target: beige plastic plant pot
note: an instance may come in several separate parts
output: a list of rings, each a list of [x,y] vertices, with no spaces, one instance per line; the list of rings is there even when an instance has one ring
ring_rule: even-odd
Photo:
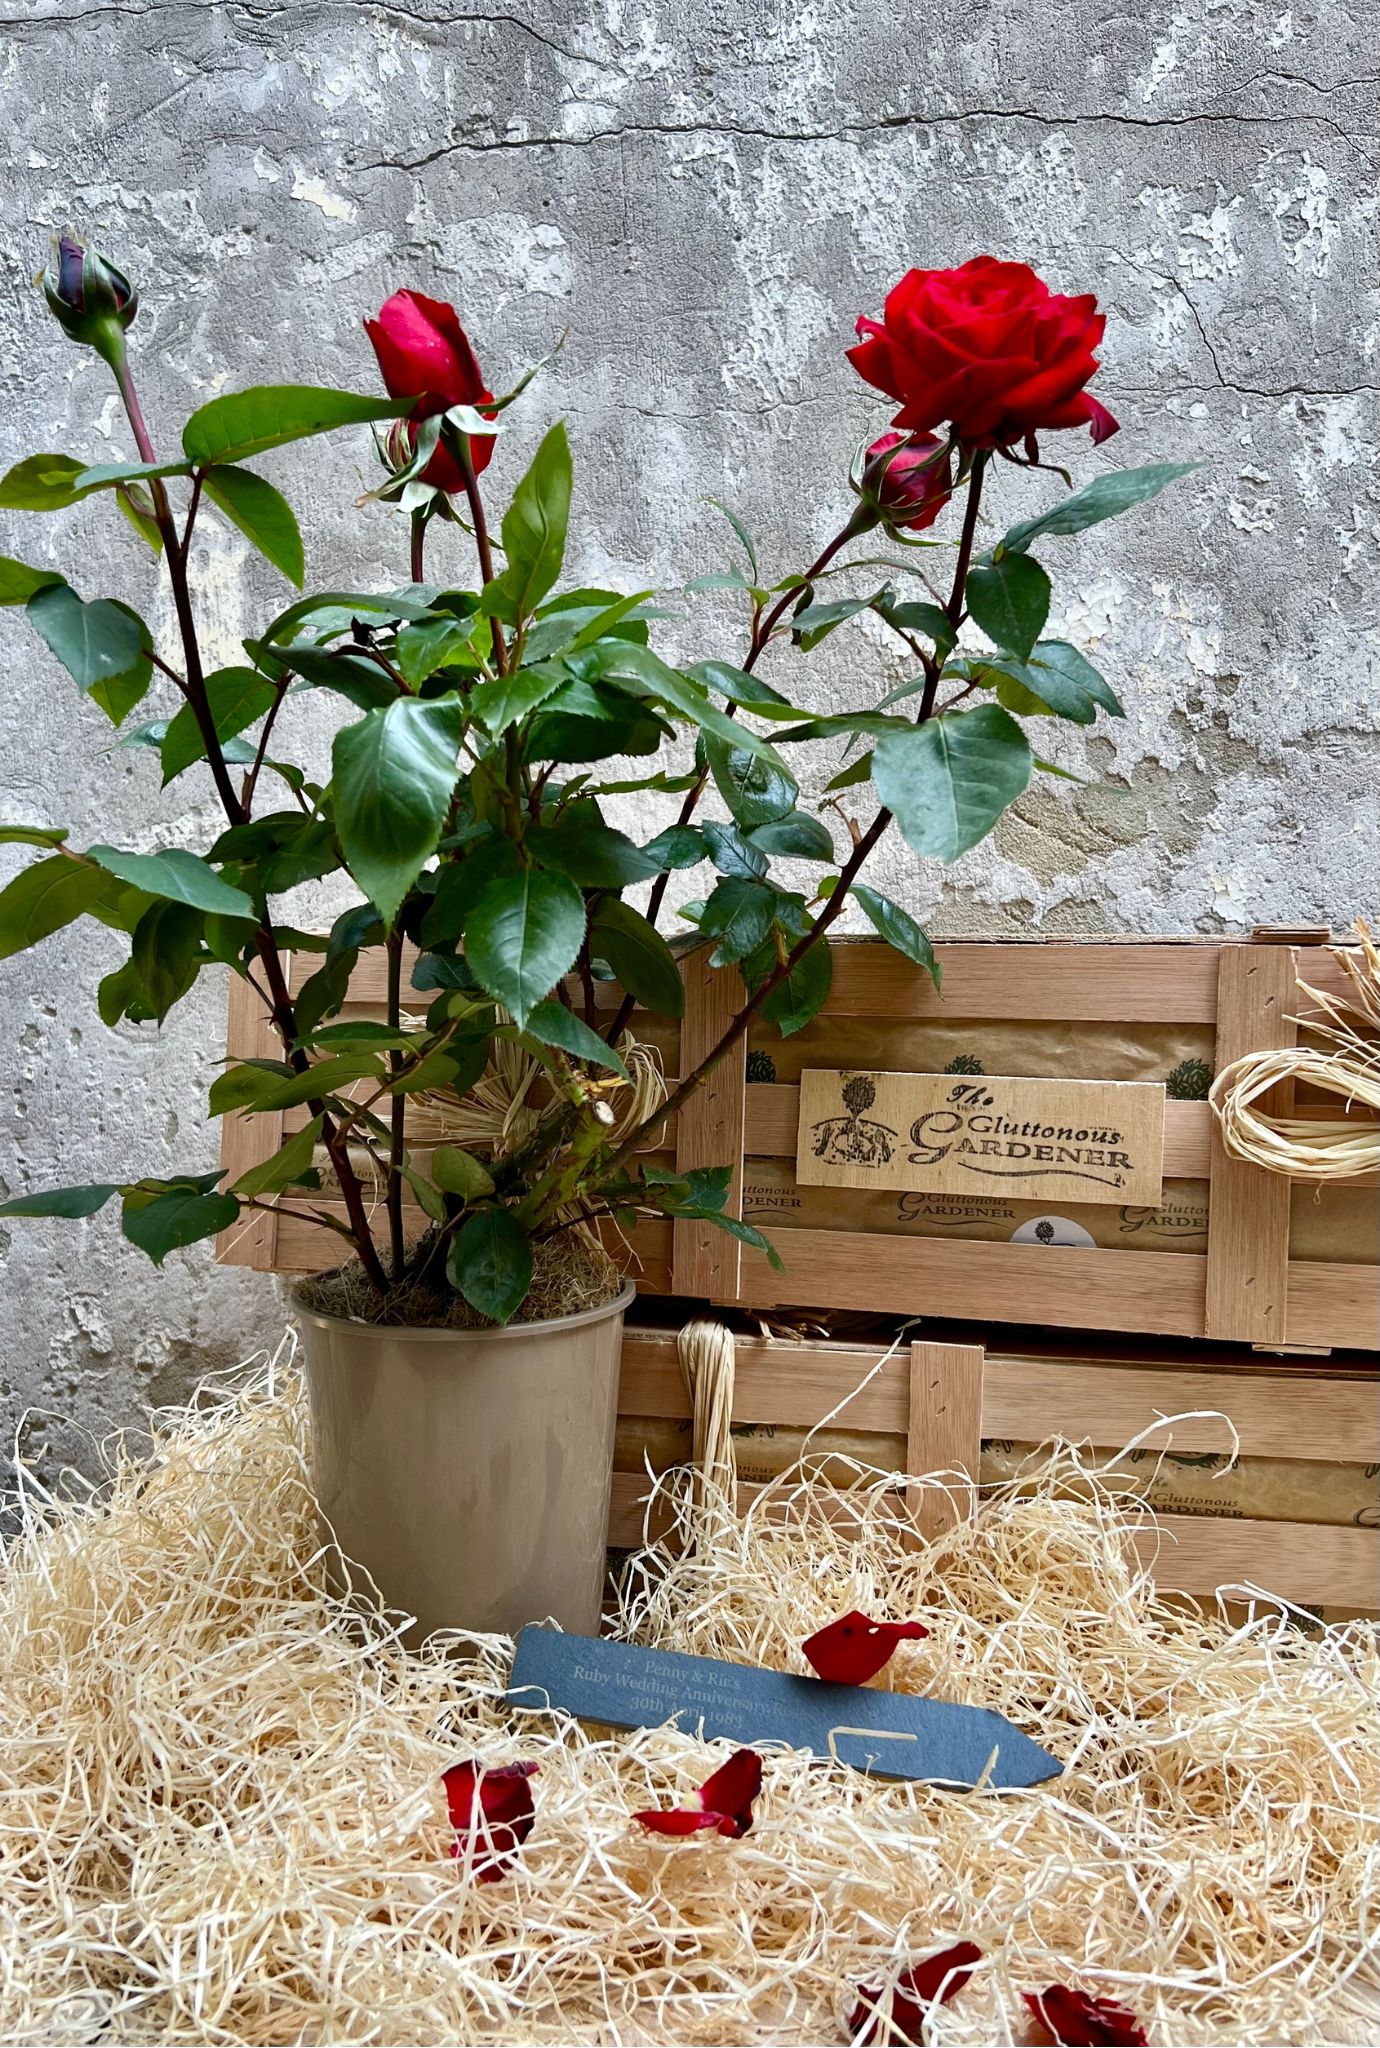
[[[383,1601],[417,1617],[409,1642],[444,1628],[510,1633],[551,1616],[566,1630],[597,1634],[602,1600],[623,1319],[636,1291],[630,1283],[608,1304],[566,1318],[477,1331],[369,1325],[325,1315],[294,1300],[302,1335],[312,1428],[314,1477],[321,1511],[340,1554],[369,1572]]]

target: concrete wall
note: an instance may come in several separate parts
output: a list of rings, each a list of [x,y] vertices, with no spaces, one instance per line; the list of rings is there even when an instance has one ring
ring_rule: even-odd
[[[642,1],[469,12],[431,0],[402,5],[62,5],[26,0],[0,22],[4,149],[3,424],[5,459],[44,446],[109,460],[130,442],[99,362],[65,345],[30,285],[51,230],[71,220],[101,240],[141,283],[142,386],[165,444],[188,407],[237,382],[300,379],[374,388],[360,316],[402,283],[456,300],[497,380],[570,335],[494,467],[510,477],[549,412],[566,414],[577,450],[584,572],[671,586],[729,556],[705,492],[740,506],[780,568],[801,566],[834,517],[854,443],[886,417],[841,360],[854,320],[908,263],[950,263],[982,249],[1025,257],[1063,289],[1096,289],[1111,315],[1100,391],[1125,428],[1102,456],[1071,435],[1058,448],[1079,472],[1161,456],[1201,457],[1201,480],[1144,517],[1047,550],[1067,631],[1092,649],[1129,705],[1124,726],[1060,738],[1060,758],[1101,778],[1091,790],[1043,781],[984,848],[942,876],[892,846],[878,876],[939,931],[1227,930],[1262,920],[1346,920],[1375,901],[1377,443],[1377,88],[1373,9],[1358,0],[1157,0],[1136,11],[1094,0],[1031,7],[1027,0]],[[209,1163],[195,1088],[219,1050],[224,988],[212,974],[163,1031],[101,1029],[91,990],[118,949],[89,920],[0,971],[7,1065],[0,1097],[0,1176],[11,1187]],[[154,1274],[105,1217],[90,1225],[4,1227],[0,1409],[37,1403],[98,1430],[274,1337],[282,1316],[267,1282],[212,1269],[201,1248]],[[112,751],[109,729],[12,614],[0,618],[5,812],[130,845],[207,842],[215,820],[192,775],[160,806],[151,758]],[[317,582],[398,581],[405,556],[398,526],[350,507],[372,457],[363,434],[273,459],[301,513]],[[85,595],[123,593],[168,631],[168,602],[147,559],[108,506],[47,521],[8,514],[0,547],[74,569]],[[235,533],[206,518],[196,564],[215,652],[229,656],[280,591]],[[808,671],[817,702],[894,678],[892,657],[841,634]],[[739,638],[712,606],[670,629],[686,650],[732,652]],[[28,1441],[76,1455],[74,1428],[53,1422]]]

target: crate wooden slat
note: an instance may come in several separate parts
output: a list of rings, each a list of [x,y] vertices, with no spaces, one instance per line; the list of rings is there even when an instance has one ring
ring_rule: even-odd
[[[1266,1343],[1285,1341],[1288,1324],[1289,1247],[1291,1182],[1229,1155],[1216,1128],[1212,1138],[1208,1257],[1205,1293],[1205,1334],[1216,1338]],[[1219,968],[1216,1056],[1219,1069],[1254,1050],[1275,1050],[1295,1044],[1297,1033],[1293,1015],[1296,983],[1293,956],[1287,947],[1264,945],[1222,952]],[[1287,1113],[1290,1103],[1273,1090],[1261,1108]]]

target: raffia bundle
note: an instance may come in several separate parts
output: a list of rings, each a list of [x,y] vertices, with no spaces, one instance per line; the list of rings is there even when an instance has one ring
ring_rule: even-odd
[[[1209,1094],[1228,1151],[1234,1156],[1290,1177],[1324,1181],[1380,1170],[1380,1125],[1372,1116],[1363,1122],[1279,1115],[1256,1106],[1281,1082],[1303,1082],[1375,1113],[1380,1110],[1380,956],[1364,920],[1356,920],[1360,948],[1334,952],[1352,981],[1353,993],[1346,1004],[1302,981],[1298,987],[1319,1012],[1297,1020],[1323,1043],[1248,1054],[1219,1072]]]
[[[798,1471],[711,1547],[644,1553],[627,1577],[615,1627],[644,1641],[801,1670],[800,1639],[845,1608],[929,1618],[932,1637],[898,1651],[887,1682],[1001,1709],[1068,1765],[1051,1785],[1001,1797],[879,1781],[774,1752],[751,1835],[666,1844],[642,1835],[628,1815],[692,1789],[716,1759],[710,1747],[667,1728],[604,1737],[502,1707],[508,1643],[473,1639],[415,1656],[325,1592],[297,1379],[287,1356],[163,1421],[148,1463],[115,1448],[103,1493],[60,1503],[26,1479],[0,1585],[0,2040],[27,2043],[823,2043],[839,2041],[857,1983],[886,1984],[909,1956],[969,1938],[986,1953],[970,1985],[928,2028],[936,2048],[1024,2038],[1019,1992],[1061,1978],[1134,2007],[1158,2044],[1372,2041],[1380,2029],[1380,1651],[1359,1626],[1305,1638],[1265,1601],[1245,1628],[1175,1612],[1156,1602],[1110,1496],[1052,1497],[1077,1456],[1059,1450],[1044,1494],[999,1491],[938,1547],[911,1550],[892,1475],[859,1475],[852,1538],[828,1518],[828,1491]],[[503,1882],[464,1884],[452,1859],[439,1773],[459,1755],[536,1762],[537,1826]],[[699,1502],[685,1491],[686,1527],[702,1528]]]

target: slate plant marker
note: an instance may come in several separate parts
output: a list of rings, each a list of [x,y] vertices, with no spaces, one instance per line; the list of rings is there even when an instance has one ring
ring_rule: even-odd
[[[1064,1766],[995,1710],[871,1688],[843,1685],[707,1658],[528,1626],[519,1636],[507,1698],[523,1711],[555,1711],[621,1728],[651,1727],[676,1717],[684,1732],[750,1746],[772,1742],[838,1760],[877,1776],[989,1790],[1022,1789],[1058,1776]]]

